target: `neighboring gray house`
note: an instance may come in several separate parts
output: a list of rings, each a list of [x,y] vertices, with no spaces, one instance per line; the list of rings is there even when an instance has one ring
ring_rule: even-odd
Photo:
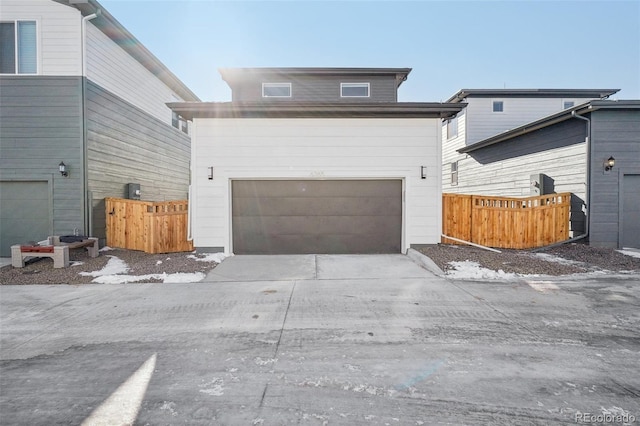
[[[232,103],[171,103],[170,108],[187,119],[193,119],[191,223],[195,248],[202,251],[222,250],[238,254],[297,253],[400,253],[414,245],[439,243],[441,233],[441,119],[455,115],[464,108],[464,104],[397,102],[397,89],[410,72],[410,68],[244,68],[219,70],[232,89]]]
[[[0,256],[8,256],[10,245],[31,240],[40,240],[51,234],[70,234],[77,228],[80,233],[104,237],[105,216],[104,197],[126,197],[129,183],[140,184],[142,200],[183,199],[187,197],[189,180],[190,142],[188,123],[165,106],[167,102],[200,100],[192,92],[95,0],[0,0],[1,49],[0,54],[0,231]],[[65,176],[59,170],[59,163],[66,165]]]
[[[454,193],[481,194],[500,196],[525,196],[530,194],[529,185],[530,175],[541,172],[535,163],[529,165],[529,169],[523,174],[514,174],[507,170],[488,178],[479,179],[476,169],[480,165],[467,156],[458,152],[458,150],[495,135],[520,126],[532,121],[567,109],[591,100],[607,98],[616,93],[619,89],[462,89],[446,102],[465,102],[468,106],[455,117],[443,121],[442,133],[443,147],[443,193]],[[573,192],[580,189],[573,185],[558,187],[558,192]],[[555,163],[560,169],[565,168],[565,163],[559,161]]]
[[[572,226],[574,238],[587,233],[590,245],[615,248],[630,247],[640,248],[640,100],[625,101],[593,100],[525,124],[503,133],[457,148],[457,155],[462,157],[457,178],[462,192],[473,192],[484,185],[491,190],[479,191],[490,194],[527,195],[541,189],[531,185],[540,184],[544,186],[543,193],[574,192],[575,198],[572,208]],[[530,179],[531,174],[542,174],[542,180]],[[474,181],[473,188],[465,188],[465,182]]]

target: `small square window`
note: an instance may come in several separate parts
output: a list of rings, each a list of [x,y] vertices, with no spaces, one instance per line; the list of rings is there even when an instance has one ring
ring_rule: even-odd
[[[493,112],[504,112],[504,102],[502,101],[493,101]]]
[[[292,90],[291,83],[262,83],[262,97],[292,97]]]
[[[370,83],[341,83],[341,97],[370,97]]]
[[[37,74],[38,68],[37,32],[36,21],[15,21],[13,22],[0,22],[0,74]]]
[[[574,106],[574,102],[572,101],[564,101],[563,106],[564,109],[572,108]]]

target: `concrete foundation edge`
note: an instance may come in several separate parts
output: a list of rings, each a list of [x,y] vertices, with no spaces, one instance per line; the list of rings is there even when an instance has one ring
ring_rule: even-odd
[[[445,273],[428,257],[419,252],[412,248],[407,249],[407,256],[415,263],[419,266],[427,270],[435,275],[440,277],[444,277]]]

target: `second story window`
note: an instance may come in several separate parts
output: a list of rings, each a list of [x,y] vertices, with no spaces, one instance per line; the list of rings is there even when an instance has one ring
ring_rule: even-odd
[[[493,101],[492,111],[495,112],[504,112],[504,102],[502,101]]]
[[[37,74],[37,40],[36,21],[16,21],[14,22],[0,22],[0,74]]]
[[[341,97],[370,97],[370,83],[341,83],[340,88],[341,92],[340,93]]]
[[[450,139],[458,136],[458,118],[456,117],[451,119],[447,120],[446,128],[447,134],[447,139]]]
[[[264,98],[271,97],[288,98],[292,96],[292,90],[291,83],[262,83],[262,97]]]
[[[574,106],[574,102],[572,101],[564,101],[563,104],[563,109],[573,108],[572,107]]]

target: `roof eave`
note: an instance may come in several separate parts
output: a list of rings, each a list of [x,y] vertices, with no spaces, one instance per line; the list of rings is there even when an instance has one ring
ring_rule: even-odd
[[[176,102],[167,104],[170,108],[186,119],[191,120],[195,118],[439,118],[448,118],[454,116],[464,108],[467,104],[419,103],[341,104],[337,103],[315,104],[300,104],[296,103],[286,104],[243,103],[191,102]]]

